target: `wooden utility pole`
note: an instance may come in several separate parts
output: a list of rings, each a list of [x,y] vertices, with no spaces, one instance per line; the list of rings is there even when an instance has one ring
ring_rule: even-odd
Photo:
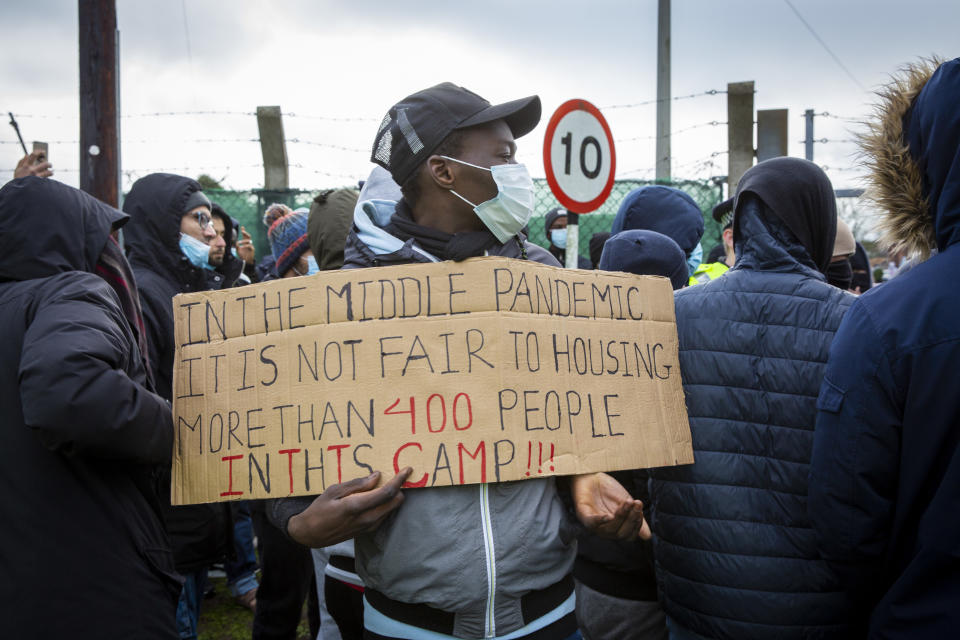
[[[289,177],[288,162],[282,120],[281,106],[258,106],[256,111],[264,169],[264,191],[283,191],[288,189],[289,183]]]
[[[667,182],[671,180],[671,140],[670,136],[671,122],[671,84],[670,61],[670,0],[659,0],[658,7],[658,56],[657,79],[657,118],[656,165],[655,180]]]
[[[79,45],[80,151],[80,188],[114,207],[119,206],[120,158],[118,97],[119,91],[119,67],[117,22],[115,0],[78,0]]]
[[[742,175],[753,165],[754,153],[753,141],[754,81],[747,82],[728,83],[728,97],[727,101],[728,119],[728,187],[730,195],[735,193],[737,185]]]

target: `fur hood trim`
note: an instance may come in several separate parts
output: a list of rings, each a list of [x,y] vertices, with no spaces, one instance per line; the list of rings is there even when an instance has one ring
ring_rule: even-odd
[[[923,180],[920,168],[910,153],[903,131],[903,120],[917,96],[942,62],[939,58],[930,58],[906,65],[892,77],[891,81],[877,92],[880,100],[874,107],[874,118],[866,123],[867,131],[858,137],[863,163],[869,172],[867,179],[867,198],[877,205],[881,213],[879,227],[882,243],[891,251],[901,251],[926,259],[936,244],[933,218],[927,198],[923,195]]]

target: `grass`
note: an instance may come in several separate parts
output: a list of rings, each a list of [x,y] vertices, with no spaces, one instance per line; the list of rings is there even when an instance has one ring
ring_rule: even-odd
[[[199,621],[198,640],[245,640],[251,638],[254,615],[251,611],[237,604],[227,589],[225,578],[211,578],[210,582],[214,587],[213,594],[202,602]],[[297,640],[311,640],[305,607],[297,631]]]

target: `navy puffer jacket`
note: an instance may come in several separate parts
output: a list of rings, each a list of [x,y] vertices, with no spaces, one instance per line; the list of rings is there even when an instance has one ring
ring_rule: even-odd
[[[886,222],[887,240],[917,249],[938,249],[938,255],[861,296],[847,315],[833,345],[820,394],[809,503],[817,527],[819,549],[856,601],[849,615],[860,627],[869,624],[869,638],[922,640],[958,637],[960,626],[960,382],[956,376],[960,353],[960,302],[956,277],[960,269],[960,86],[959,58],[938,66],[926,63],[908,66],[883,92],[878,111],[882,116],[863,145],[873,167],[869,186],[881,196],[881,219]],[[904,140],[909,142],[910,154],[903,153]]]
[[[831,341],[853,297],[825,283],[806,250],[780,220],[763,211],[764,204],[754,198],[738,209],[738,263],[723,278],[677,292],[675,298],[682,373],[696,464],[654,471],[650,483],[657,573],[664,609],[676,624],[709,638],[761,639],[845,638],[844,601],[837,579],[819,558],[807,510],[807,489],[817,397]]]

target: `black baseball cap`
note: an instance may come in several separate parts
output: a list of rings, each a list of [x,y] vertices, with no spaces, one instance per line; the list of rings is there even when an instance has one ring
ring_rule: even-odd
[[[381,124],[373,145],[371,160],[388,170],[396,183],[402,185],[452,131],[504,119],[516,139],[534,130],[540,119],[542,106],[537,95],[495,105],[475,93],[448,81],[410,95],[391,107]]]

